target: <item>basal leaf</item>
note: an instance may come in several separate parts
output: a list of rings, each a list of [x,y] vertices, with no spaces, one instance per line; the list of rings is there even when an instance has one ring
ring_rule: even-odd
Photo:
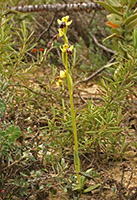
[[[100,184],[96,184],[94,185],[89,187],[84,190],[83,192],[86,193],[90,192],[100,186]]]
[[[80,161],[79,157],[78,152],[75,148],[74,146],[74,163],[76,171],[76,172],[80,172]]]

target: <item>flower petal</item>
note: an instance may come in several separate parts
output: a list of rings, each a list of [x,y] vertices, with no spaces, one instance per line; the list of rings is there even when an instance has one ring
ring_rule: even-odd
[[[72,44],[69,49],[70,50],[72,51],[74,48],[74,46]]]
[[[66,16],[62,18],[62,21],[67,23],[69,19],[69,16]]]
[[[66,52],[69,47],[69,45],[68,44],[64,44],[63,47],[63,52]]]
[[[60,78],[63,79],[66,77],[66,71],[61,70],[60,73]]]
[[[57,87],[58,86],[62,86],[63,81],[60,79],[56,82]]]
[[[68,22],[66,24],[68,27],[72,22],[72,20]]]
[[[57,19],[58,24],[60,25],[62,22],[60,19]]]
[[[61,37],[65,34],[64,33],[62,29],[58,29],[59,33],[59,37]]]

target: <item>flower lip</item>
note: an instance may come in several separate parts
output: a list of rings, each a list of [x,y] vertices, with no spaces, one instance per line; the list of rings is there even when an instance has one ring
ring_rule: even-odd
[[[60,28],[62,29],[66,27],[66,23],[62,21],[59,27]]]
[[[68,54],[72,55],[73,51],[72,53],[74,46],[72,44],[66,51]]]
[[[62,52],[67,52],[67,50],[69,47],[69,45],[68,44],[64,44],[63,47],[62,49],[61,47]]]
[[[67,48],[67,53],[71,55],[72,55],[72,50],[68,49]]]

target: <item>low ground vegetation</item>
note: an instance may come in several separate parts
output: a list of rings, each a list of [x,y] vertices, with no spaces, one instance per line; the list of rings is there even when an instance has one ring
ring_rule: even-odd
[[[53,199],[97,199],[102,200],[106,199],[133,200],[137,199],[137,170],[136,166],[137,144],[137,90],[136,86],[137,68],[137,29],[136,25],[137,15],[135,7],[136,1],[130,0],[129,2],[117,0],[109,3],[99,2],[107,9],[99,12],[83,13],[51,13],[45,17],[45,13],[20,13],[8,14],[4,12],[7,6],[4,1],[0,3],[3,10],[0,15],[0,120],[0,199],[4,200]],[[19,5],[19,1],[13,2],[9,0],[8,5]],[[58,1],[45,1],[41,3],[63,3]],[[34,1],[29,3],[37,4],[42,2]],[[108,19],[107,28],[105,24]]]

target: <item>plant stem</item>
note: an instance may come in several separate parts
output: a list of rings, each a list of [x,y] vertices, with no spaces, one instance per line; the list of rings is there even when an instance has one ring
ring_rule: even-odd
[[[74,109],[73,96],[73,83],[71,78],[69,74],[68,67],[68,57],[66,52],[64,52],[64,59],[66,71],[67,82],[68,86],[69,93],[70,103],[71,108],[72,124],[73,128],[74,140],[74,150],[76,154],[76,158],[74,159],[77,159],[75,165],[76,163],[75,168],[77,176],[78,183],[80,183],[80,174],[79,176],[80,170],[80,165],[78,151],[78,144],[77,133],[76,124],[75,113]]]

